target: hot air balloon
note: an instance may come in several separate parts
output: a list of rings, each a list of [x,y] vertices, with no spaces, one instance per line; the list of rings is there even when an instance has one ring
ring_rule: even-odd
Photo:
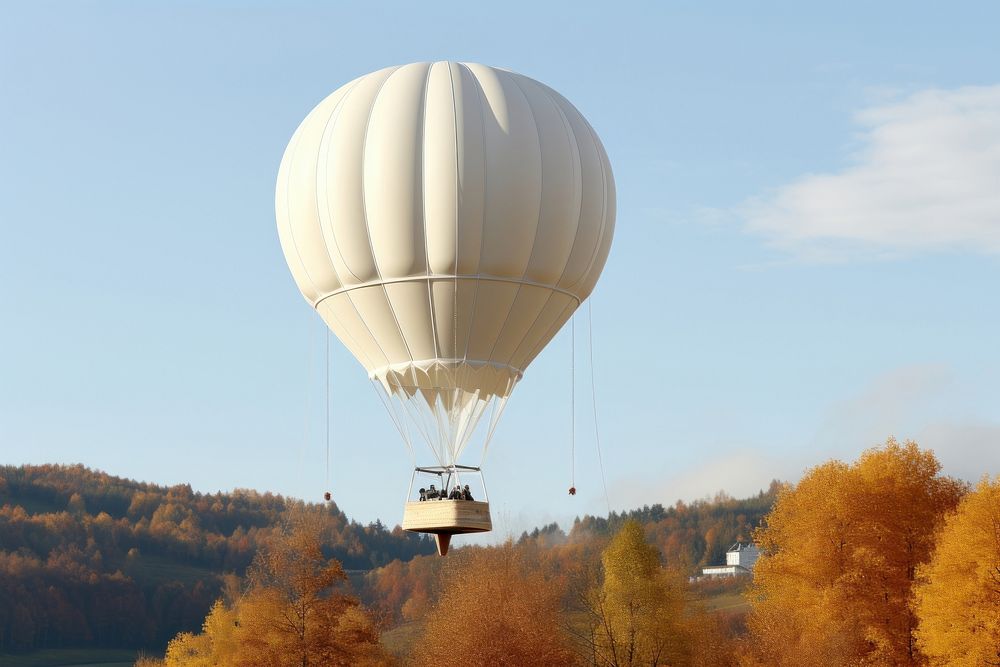
[[[434,460],[415,468],[414,477],[432,475],[442,496],[465,478],[481,476],[481,466],[459,464],[460,457],[473,440],[485,451],[509,397],[528,366],[594,289],[609,253],[615,221],[615,186],[607,154],[593,129],[573,105],[545,84],[509,71],[472,63],[437,62],[388,67],[353,80],[319,103],[298,127],[284,152],[276,183],[276,217],[283,254],[301,294],[366,370],[408,446],[426,447]],[[435,534],[442,556],[453,534],[491,530],[488,496],[478,500],[418,500],[411,494],[404,508],[403,529]]]

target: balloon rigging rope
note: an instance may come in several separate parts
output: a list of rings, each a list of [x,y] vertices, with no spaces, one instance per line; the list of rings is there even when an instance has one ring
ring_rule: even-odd
[[[330,475],[330,463],[331,443],[330,430],[331,432],[330,387],[330,331],[327,329],[325,340],[325,375],[326,395],[325,406],[326,428],[326,454],[325,481],[327,489],[329,489]]]
[[[592,300],[588,300],[588,335],[589,355],[593,413],[594,417],[595,438],[603,488],[609,516],[611,515],[611,506],[607,488],[606,477],[601,449],[600,435],[598,421],[595,373],[594,369],[592,311]]]
[[[575,488],[575,311],[571,318],[571,416],[571,488]]]
[[[385,391],[384,388],[377,379],[371,383],[372,388],[383,405],[397,431],[400,435],[406,447],[415,468],[416,462],[415,454],[409,433],[405,422],[406,414],[402,407],[396,409],[397,404],[393,399],[392,395]]]

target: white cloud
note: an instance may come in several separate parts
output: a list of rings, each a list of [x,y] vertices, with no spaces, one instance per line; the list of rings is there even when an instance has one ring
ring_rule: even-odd
[[[949,90],[925,90],[895,102],[873,107],[858,114],[862,146],[853,165],[837,173],[806,175],[770,194],[744,203],[737,211],[748,231],[767,237],[773,244],[805,260],[836,261],[858,258],[898,257],[938,251],[968,251],[1000,255],[1000,85]]]

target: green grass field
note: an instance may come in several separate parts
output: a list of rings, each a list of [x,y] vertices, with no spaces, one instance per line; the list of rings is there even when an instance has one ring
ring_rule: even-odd
[[[0,654],[0,664],[4,667],[131,667],[137,655],[136,651],[128,650],[100,649],[46,649],[24,654]]]

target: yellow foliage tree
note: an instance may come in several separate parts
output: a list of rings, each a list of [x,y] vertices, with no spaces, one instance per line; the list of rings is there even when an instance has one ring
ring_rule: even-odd
[[[508,542],[501,546],[485,549],[463,549],[450,556],[440,580],[445,586],[428,615],[424,634],[417,643],[413,663],[417,665],[444,665],[459,664],[470,667],[562,666],[575,664],[575,657],[559,627],[559,592],[526,551]]]
[[[318,667],[381,665],[392,663],[379,645],[377,628],[355,599],[336,590],[346,577],[339,562],[325,557],[322,552],[322,521],[318,515],[302,512],[291,518],[289,523],[257,557],[250,571],[248,590],[229,606],[220,601],[213,606],[200,634],[181,633],[168,644],[164,663],[169,667],[233,666]]]
[[[592,608],[596,611],[595,656],[598,662],[609,666],[674,664],[686,660],[686,647],[683,624],[684,596],[683,584],[662,569],[658,551],[646,541],[642,526],[633,519],[623,525],[602,554],[603,583],[595,593]]]
[[[629,520],[624,523],[601,555],[603,580],[587,597],[586,605],[592,620],[589,637],[586,641],[589,662],[608,667],[673,665],[721,667],[729,663],[729,653],[721,626],[689,599],[686,578],[681,571],[662,567],[658,550],[647,542],[643,527],[637,521]]]
[[[236,613],[220,600],[215,602],[204,622],[202,634],[181,633],[169,642],[164,662],[169,667],[210,667],[241,664],[237,660],[239,652],[238,640],[236,636],[238,628]]]
[[[867,450],[853,466],[833,461],[809,470],[796,487],[782,491],[765,525],[754,536],[764,555],[757,564],[749,599],[753,607],[747,623],[750,633],[745,664],[784,665],[800,667],[815,665],[915,665],[921,662],[913,637],[915,618],[908,607],[916,568],[930,557],[936,528],[956,505],[966,489],[962,483],[940,475],[940,465],[932,453],[911,442],[901,444],[890,438],[884,447]]]
[[[963,499],[955,514],[949,517],[941,532],[931,561],[919,568],[914,607],[919,623],[916,634],[918,646],[931,660],[931,664],[952,667],[977,667],[981,665],[1000,665],[1000,477],[991,483],[988,479],[982,480],[974,491]]]

